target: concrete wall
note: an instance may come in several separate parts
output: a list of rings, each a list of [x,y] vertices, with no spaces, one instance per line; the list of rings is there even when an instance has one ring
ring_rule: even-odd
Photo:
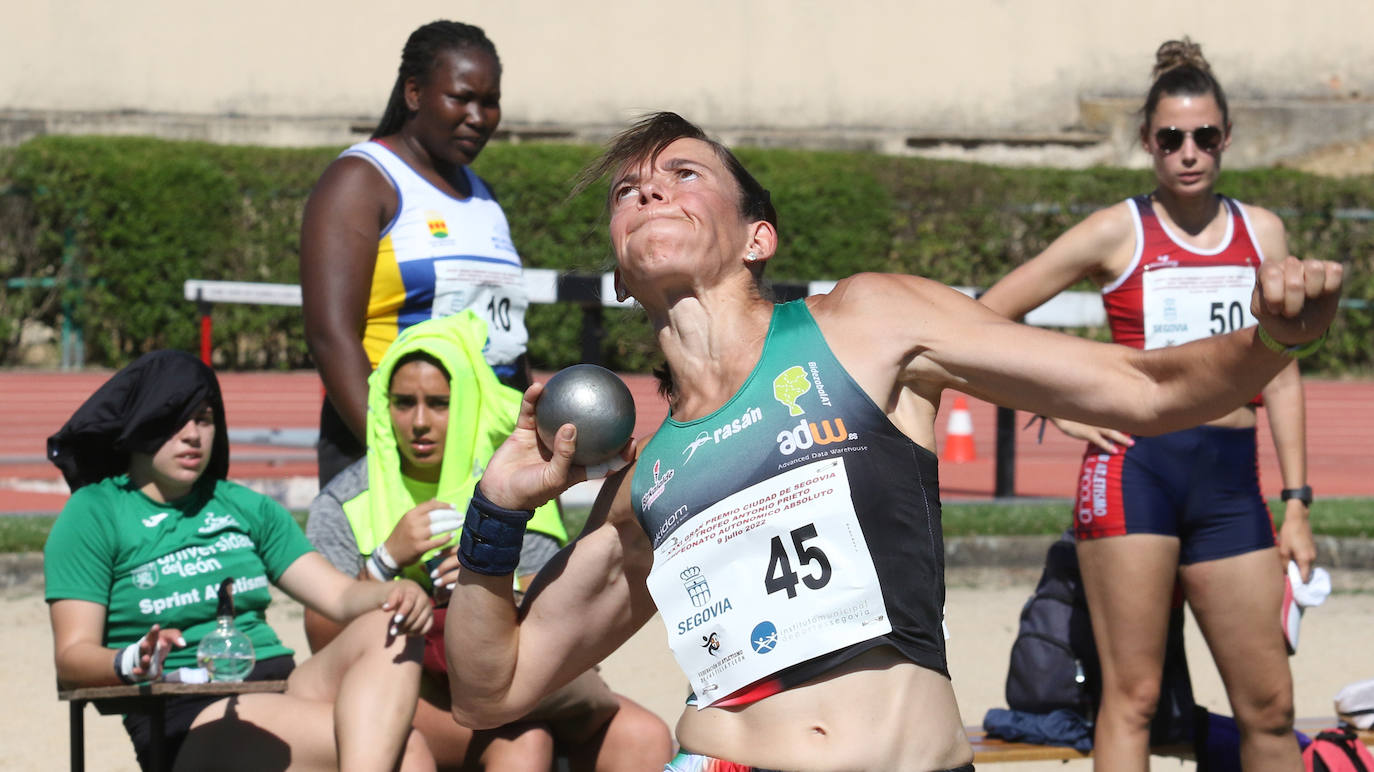
[[[352,0],[238,0],[232,3],[177,0],[36,0],[8,4],[0,30],[0,110],[13,121],[117,122],[121,113],[208,116],[230,121],[340,118],[332,126],[375,121],[390,90],[404,37],[418,24],[445,16],[483,25],[500,50],[505,67],[504,102],[506,125],[617,126],[641,111],[672,108],[719,132],[753,129],[944,136],[1047,135],[1081,125],[1079,99],[1087,95],[1141,96],[1158,42],[1187,33],[1199,40],[1234,98],[1296,98],[1365,103],[1361,95],[1374,93],[1374,4],[1367,0],[1324,0],[1316,4],[1277,0],[1152,0],[1146,3],[1117,0],[848,0],[696,0],[689,2],[518,0],[461,3],[414,0],[392,7]],[[275,144],[310,142],[310,132],[256,139]]]

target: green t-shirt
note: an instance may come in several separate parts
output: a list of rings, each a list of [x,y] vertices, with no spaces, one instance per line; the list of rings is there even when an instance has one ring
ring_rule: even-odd
[[[215,627],[218,587],[225,578],[233,577],[236,624],[250,637],[258,660],[290,653],[267,623],[264,612],[270,602],[269,588],[295,560],[313,548],[289,513],[272,499],[227,480],[201,486],[182,499],[162,505],[131,486],[127,476],[119,476],[83,487],[72,495],[52,529],[43,553],[47,600],[76,599],[99,603],[107,608],[104,645],[119,649],[141,638],[154,623],[181,630],[188,645],[167,655],[166,669],[195,665],[195,653],[201,638]]]

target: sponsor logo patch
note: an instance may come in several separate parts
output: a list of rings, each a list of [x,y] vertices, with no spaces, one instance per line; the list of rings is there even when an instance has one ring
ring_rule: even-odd
[[[738,417],[723,423],[711,430],[702,430],[687,446],[682,452],[688,457],[684,464],[690,462],[698,448],[707,443],[718,444],[739,434],[750,427],[763,421],[762,408],[755,406],[748,408]]]
[[[131,573],[131,578],[135,586],[140,589],[149,589],[157,585],[159,578],[159,571],[155,561],[141,565]]]
[[[707,582],[698,566],[690,566],[679,573],[694,608],[702,608],[709,603],[711,598],[711,592]]]
[[[791,416],[799,416],[804,414],[805,410],[798,405],[797,400],[803,395],[810,391],[812,387],[805,370],[799,365],[788,368],[774,378],[773,383],[773,393],[775,400],[787,407]]]
[[[848,433],[842,418],[837,416],[831,419],[822,419],[818,421],[809,421],[802,419],[794,429],[784,429],[776,436],[779,452],[785,455],[792,455],[799,451],[808,449],[816,445],[826,445],[843,442],[849,439],[857,439],[857,435]]]
[[[756,653],[768,653],[774,650],[778,642],[778,635],[776,627],[772,622],[765,620],[756,625],[751,633],[750,640],[751,646]]]
[[[209,534],[230,528],[242,528],[237,521],[232,515],[221,515],[211,512],[207,512],[205,518],[204,524],[198,529],[198,533],[205,534]]]
[[[431,237],[438,239],[447,238],[449,234],[446,222],[440,213],[435,211],[430,210],[425,213],[426,224],[430,233]]]

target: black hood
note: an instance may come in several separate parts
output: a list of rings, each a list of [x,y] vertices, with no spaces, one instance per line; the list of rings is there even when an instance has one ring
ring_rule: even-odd
[[[163,350],[147,353],[109,378],[73,415],[59,431],[47,439],[47,456],[62,472],[71,490],[128,471],[130,452],[153,454],[191,418],[194,410],[203,400],[213,408],[216,430],[208,466],[200,480],[225,480],[229,465],[228,434],[221,391],[213,370],[190,354],[181,351]]]

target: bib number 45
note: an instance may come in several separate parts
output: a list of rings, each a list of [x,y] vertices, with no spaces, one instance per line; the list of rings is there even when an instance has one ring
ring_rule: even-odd
[[[799,581],[812,590],[819,590],[829,583],[832,573],[830,561],[818,545],[806,546],[806,542],[817,537],[815,524],[807,524],[791,531],[790,536],[792,551],[790,555],[781,535],[772,537],[770,544],[770,556],[764,579],[764,583],[767,594],[785,591],[789,599],[797,597],[797,585]],[[814,569],[801,577],[793,567],[794,559],[801,569],[815,564]]]

